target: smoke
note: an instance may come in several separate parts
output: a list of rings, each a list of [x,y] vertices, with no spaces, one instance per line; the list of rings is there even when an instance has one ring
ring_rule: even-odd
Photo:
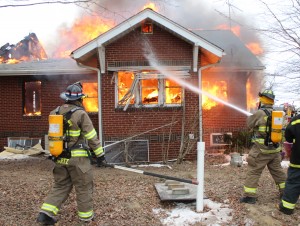
[[[243,14],[232,13],[229,18],[228,7],[224,1],[217,5],[208,0],[205,1],[193,0],[178,1],[174,0],[141,0],[137,1],[127,0],[103,0],[101,1],[95,1],[93,5],[88,8],[86,7],[82,7],[83,9],[75,20],[73,25],[62,24],[58,29],[56,38],[52,39],[52,43],[47,43],[46,49],[50,56],[58,56],[57,52],[65,51],[65,55],[69,56],[70,52],[76,49],[99,35],[143,10],[145,6],[149,5],[151,3],[155,3],[155,11],[186,28],[192,30],[205,30],[228,29],[231,27],[234,32],[246,45],[252,43],[261,43],[258,33],[247,25],[247,23],[253,23],[253,19],[247,18],[247,16]],[[110,25],[105,29],[99,30],[97,34],[85,40],[82,39],[83,34],[82,35],[72,32],[81,19],[82,20],[88,17],[94,18],[89,20],[94,27],[94,31],[96,25],[101,26],[104,24]],[[87,23],[86,27],[90,25]]]

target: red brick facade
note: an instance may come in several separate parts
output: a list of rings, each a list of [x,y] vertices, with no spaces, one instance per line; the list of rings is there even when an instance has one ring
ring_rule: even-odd
[[[95,74],[85,76],[63,75],[48,76],[44,75],[34,76],[14,76],[0,77],[0,87],[2,111],[0,121],[0,151],[7,145],[7,137],[39,137],[43,139],[48,129],[48,113],[63,102],[58,95],[71,83],[80,80],[84,81],[88,80],[97,81],[97,75]],[[149,139],[149,149],[150,161],[161,161],[167,152],[169,160],[177,158],[180,145],[181,130],[183,111],[183,107],[162,108],[164,107],[134,109],[129,107],[126,112],[121,109],[115,109],[115,85],[112,81],[113,72],[107,72],[101,76],[102,86],[103,141],[120,140],[172,122],[178,122],[170,128],[169,126],[140,136],[134,139]],[[115,61],[141,61],[146,60],[144,55],[148,50],[149,44],[159,60],[188,61],[192,63],[193,53],[193,46],[163,29],[154,25],[154,33],[150,35],[142,35],[139,29],[134,30],[117,40],[106,46],[106,64]],[[203,111],[203,136],[207,150],[211,150],[209,136],[211,132],[233,132],[245,127],[246,116],[231,108],[219,105],[211,110]],[[42,81],[42,116],[23,116],[23,105],[24,81],[38,80]],[[228,86],[228,101],[244,109],[246,108],[246,75],[242,73],[236,74],[224,73]],[[194,134],[196,141],[199,136],[199,125],[194,123],[196,117],[198,123],[199,95],[185,89],[186,134]],[[90,115],[96,129],[98,129],[98,114],[92,112]],[[196,86],[198,82],[197,73],[192,73],[191,79],[186,80]],[[196,145],[186,158],[191,159],[196,159]],[[203,78],[215,75],[203,73]],[[199,61],[201,53],[199,50]]]

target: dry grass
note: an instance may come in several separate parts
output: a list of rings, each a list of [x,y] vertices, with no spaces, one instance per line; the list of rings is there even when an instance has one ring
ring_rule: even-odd
[[[110,168],[94,168],[95,181],[94,192],[94,202],[96,217],[95,221],[85,225],[117,226],[124,225],[128,226],[137,225],[162,225],[159,216],[155,215],[152,210],[156,208],[170,209],[175,205],[171,202],[161,202],[153,184],[165,181],[162,179]],[[274,207],[278,202],[278,192],[269,173],[265,170],[260,180],[260,184],[258,189],[259,195],[257,205],[239,204],[239,199],[242,193],[242,186],[245,178],[247,166],[239,167],[214,165],[225,162],[223,157],[216,158],[205,156],[205,195],[210,199],[217,202],[228,203],[233,210],[233,219],[230,225],[281,225],[292,226],[299,225],[300,219],[300,210],[298,205],[294,215],[288,216],[282,214]],[[26,226],[38,225],[35,222],[40,207],[52,184],[52,171],[53,163],[43,157],[38,157],[33,159],[13,160],[2,160],[0,164],[0,225],[7,226],[19,225]],[[189,179],[196,177],[196,162],[185,162],[181,165],[170,164],[171,167],[148,167],[143,170],[161,174]],[[81,225],[76,214],[75,194],[73,192],[63,206],[58,216],[58,225],[68,226]]]

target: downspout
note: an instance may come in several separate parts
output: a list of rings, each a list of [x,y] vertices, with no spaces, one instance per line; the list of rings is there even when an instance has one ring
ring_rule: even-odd
[[[204,206],[204,164],[205,146],[205,142],[203,142],[202,115],[202,95],[199,94],[199,142],[197,142],[197,177],[198,183],[196,197],[196,211],[199,212],[203,212]],[[215,64],[213,64],[207,65],[199,68],[198,73],[199,89],[201,92],[202,88],[202,70],[204,70],[210,67],[212,67],[219,63],[219,62]]]
[[[78,66],[84,68],[96,71],[97,72],[98,86],[98,123],[99,139],[102,146],[103,146],[103,135],[102,118],[102,103],[101,86],[101,74],[100,69],[84,65],[76,61]]]
[[[203,124],[202,107],[202,95],[199,95],[199,142],[202,142],[203,140]],[[204,67],[200,67],[198,71],[198,85],[201,92],[202,90],[202,71],[208,68],[213,67],[219,64],[220,62],[219,60],[217,63],[203,66]]]

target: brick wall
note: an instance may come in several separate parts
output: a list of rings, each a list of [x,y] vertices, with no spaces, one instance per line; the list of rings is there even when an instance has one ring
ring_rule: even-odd
[[[206,143],[206,151],[216,151],[219,149],[224,149],[224,146],[210,146],[210,137],[211,133],[226,133],[230,132],[234,134],[238,131],[244,130],[246,126],[246,120],[247,116],[235,109],[224,104],[219,104],[210,110],[203,110],[203,132],[204,140]],[[243,110],[247,109],[246,92],[246,86],[247,76],[246,72],[230,73],[224,71],[224,73],[204,73],[202,80],[224,80],[227,84],[228,103],[235,107],[239,108]]]
[[[38,76],[0,77],[0,87],[2,111],[0,121],[0,151],[7,145],[7,137],[32,136],[39,136],[43,139],[48,129],[48,113],[63,102],[58,95],[70,84],[79,80],[86,80],[97,81],[96,74],[83,76],[65,75],[50,76],[42,75]],[[151,108],[133,109],[129,108],[125,111],[115,108],[115,90],[112,82],[113,72],[108,72],[102,76],[102,95],[103,129],[104,141],[119,140],[177,121],[175,125],[162,128],[140,136],[134,139],[149,139],[150,161],[162,161],[164,153],[168,152],[168,159],[177,158],[180,146],[183,107],[169,108]],[[146,60],[145,55],[149,50],[150,45],[158,60],[183,60],[192,62],[193,46],[154,25],[154,33],[150,35],[142,35],[139,29],[134,30],[106,47],[106,63],[113,61],[135,61]],[[246,116],[226,106],[219,106],[203,113],[203,136],[207,150],[213,150],[209,145],[209,136],[211,132],[227,132],[244,127]],[[23,115],[23,91],[24,81],[30,81],[35,79],[42,80],[42,116],[27,117]],[[195,122],[195,118],[198,124],[198,95],[185,89],[185,104],[186,108],[185,127],[186,135],[194,134],[196,141],[199,136],[199,126]],[[245,108],[246,103],[245,88],[246,74],[225,74],[228,82],[228,89],[229,101]],[[96,129],[98,129],[98,113],[91,113],[90,116]],[[186,159],[196,159],[196,146],[194,146]],[[188,81],[197,86],[198,75],[194,73]],[[217,78],[221,75],[203,74],[209,76]],[[237,87],[237,81],[241,82]]]
[[[4,150],[4,146],[7,146],[7,137],[38,137],[42,138],[42,145],[44,145],[44,135],[48,133],[48,116],[51,110],[55,109],[59,105],[63,104],[63,100],[59,98],[59,94],[66,89],[68,85],[79,80],[89,80],[91,79],[96,81],[96,76],[94,75],[84,76],[86,77],[62,75],[53,76],[40,75],[38,76],[18,76],[0,77],[0,91],[1,97],[0,102],[3,107],[0,119],[0,151]],[[24,96],[24,85],[25,81],[35,81],[37,80],[41,81],[41,87],[42,91],[41,94],[42,116],[23,116]],[[97,119],[96,117],[95,123],[97,123]]]

